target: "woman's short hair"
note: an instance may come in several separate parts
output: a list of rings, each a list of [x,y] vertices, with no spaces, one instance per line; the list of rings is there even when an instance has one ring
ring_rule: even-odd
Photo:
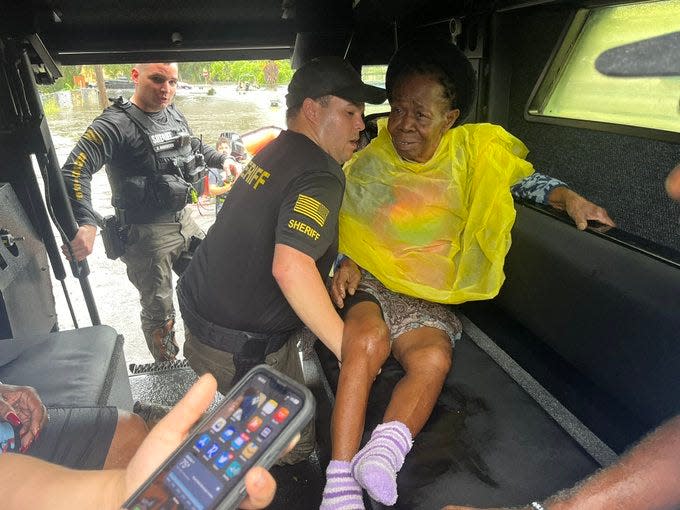
[[[391,101],[394,88],[401,79],[409,75],[433,75],[443,87],[445,96],[450,104],[450,108],[460,110],[460,114],[456,122],[464,120],[472,106],[476,81],[475,72],[470,62],[460,49],[450,42],[438,41],[413,41],[399,48],[390,61],[386,72],[386,85],[387,97]]]

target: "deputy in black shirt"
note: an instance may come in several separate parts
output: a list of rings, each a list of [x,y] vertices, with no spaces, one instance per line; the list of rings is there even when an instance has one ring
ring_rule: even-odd
[[[348,63],[338,57],[324,57],[310,61],[296,72],[288,88],[286,117],[288,129],[266,147],[248,164],[230,192],[220,213],[178,284],[178,298],[186,330],[185,355],[197,373],[212,372],[217,378],[220,390],[224,393],[254,365],[265,361],[303,382],[301,367],[295,346],[289,340],[292,332],[304,324],[340,359],[343,325],[327,293],[325,281],[337,251],[337,218],[344,190],[344,176],[340,166],[356,149],[363,123],[364,102],[381,103],[385,98],[384,90],[363,84],[359,75]],[[293,460],[301,460],[313,449],[313,438],[303,438],[296,449],[300,454]]]
[[[126,264],[128,277],[140,294],[142,328],[149,350],[156,361],[173,360],[179,349],[174,338],[175,313],[172,296],[172,271],[181,271],[183,260],[190,256],[193,238],[202,238],[204,234],[185,208],[191,185],[184,178],[199,165],[195,157],[202,153],[208,166],[230,168],[227,157],[206,146],[192,134],[185,117],[172,105],[178,80],[177,63],[149,63],[135,65],[131,74],[136,89],[129,101],[116,101],[92,122],[78,142],[65,163],[62,172],[79,229],[68,245],[61,248],[68,259],[84,260],[93,250],[98,221],[91,200],[92,175],[105,165],[110,184],[117,222],[123,229],[123,253],[116,254]]]

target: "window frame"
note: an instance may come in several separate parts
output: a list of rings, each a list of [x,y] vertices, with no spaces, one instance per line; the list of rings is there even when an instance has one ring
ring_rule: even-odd
[[[600,121],[560,117],[537,113],[544,108],[572,53],[592,9],[588,8],[581,8],[571,13],[561,34],[533,88],[524,109],[524,119],[528,122],[535,122],[559,126],[588,129],[622,135],[633,136],[675,143],[680,143],[680,132]]]

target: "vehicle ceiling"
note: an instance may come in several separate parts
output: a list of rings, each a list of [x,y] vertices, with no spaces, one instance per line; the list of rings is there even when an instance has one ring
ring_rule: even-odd
[[[343,54],[351,39],[351,52],[361,56],[362,63],[381,63],[386,61],[394,50],[395,30],[401,39],[425,27],[441,26],[442,30],[448,30],[448,20],[454,16],[468,19],[497,10],[510,9],[527,5],[564,3],[575,4],[584,2],[549,0],[238,0],[75,0],[4,0],[3,15],[0,20],[0,34],[22,36],[36,32],[54,59],[61,64],[132,62],[164,59],[184,61],[217,59],[232,60],[259,58],[289,58],[298,38],[298,47],[306,48],[301,60],[323,53]]]

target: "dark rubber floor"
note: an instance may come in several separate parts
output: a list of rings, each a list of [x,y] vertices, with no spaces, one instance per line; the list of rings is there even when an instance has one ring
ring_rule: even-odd
[[[572,485],[598,468],[598,464],[509,376],[465,334],[455,347],[453,367],[431,419],[416,441],[398,478],[399,496],[396,509],[437,509],[449,503],[480,506],[517,505],[541,499],[558,490]],[[329,430],[331,404],[318,381],[311,386],[318,402],[316,423],[318,449],[310,461],[293,466],[274,467],[272,471],[279,484],[276,500],[270,508],[290,510],[318,508],[324,483],[323,472],[330,455]],[[189,367],[184,367],[130,376],[134,398],[170,405],[185,392],[196,377]],[[376,424],[380,422],[393,388],[402,375],[401,367],[391,358],[376,381],[370,398],[365,439]],[[337,366],[329,353],[317,343],[317,351],[331,388],[335,387],[338,373]],[[366,501],[376,509],[382,506]]]

